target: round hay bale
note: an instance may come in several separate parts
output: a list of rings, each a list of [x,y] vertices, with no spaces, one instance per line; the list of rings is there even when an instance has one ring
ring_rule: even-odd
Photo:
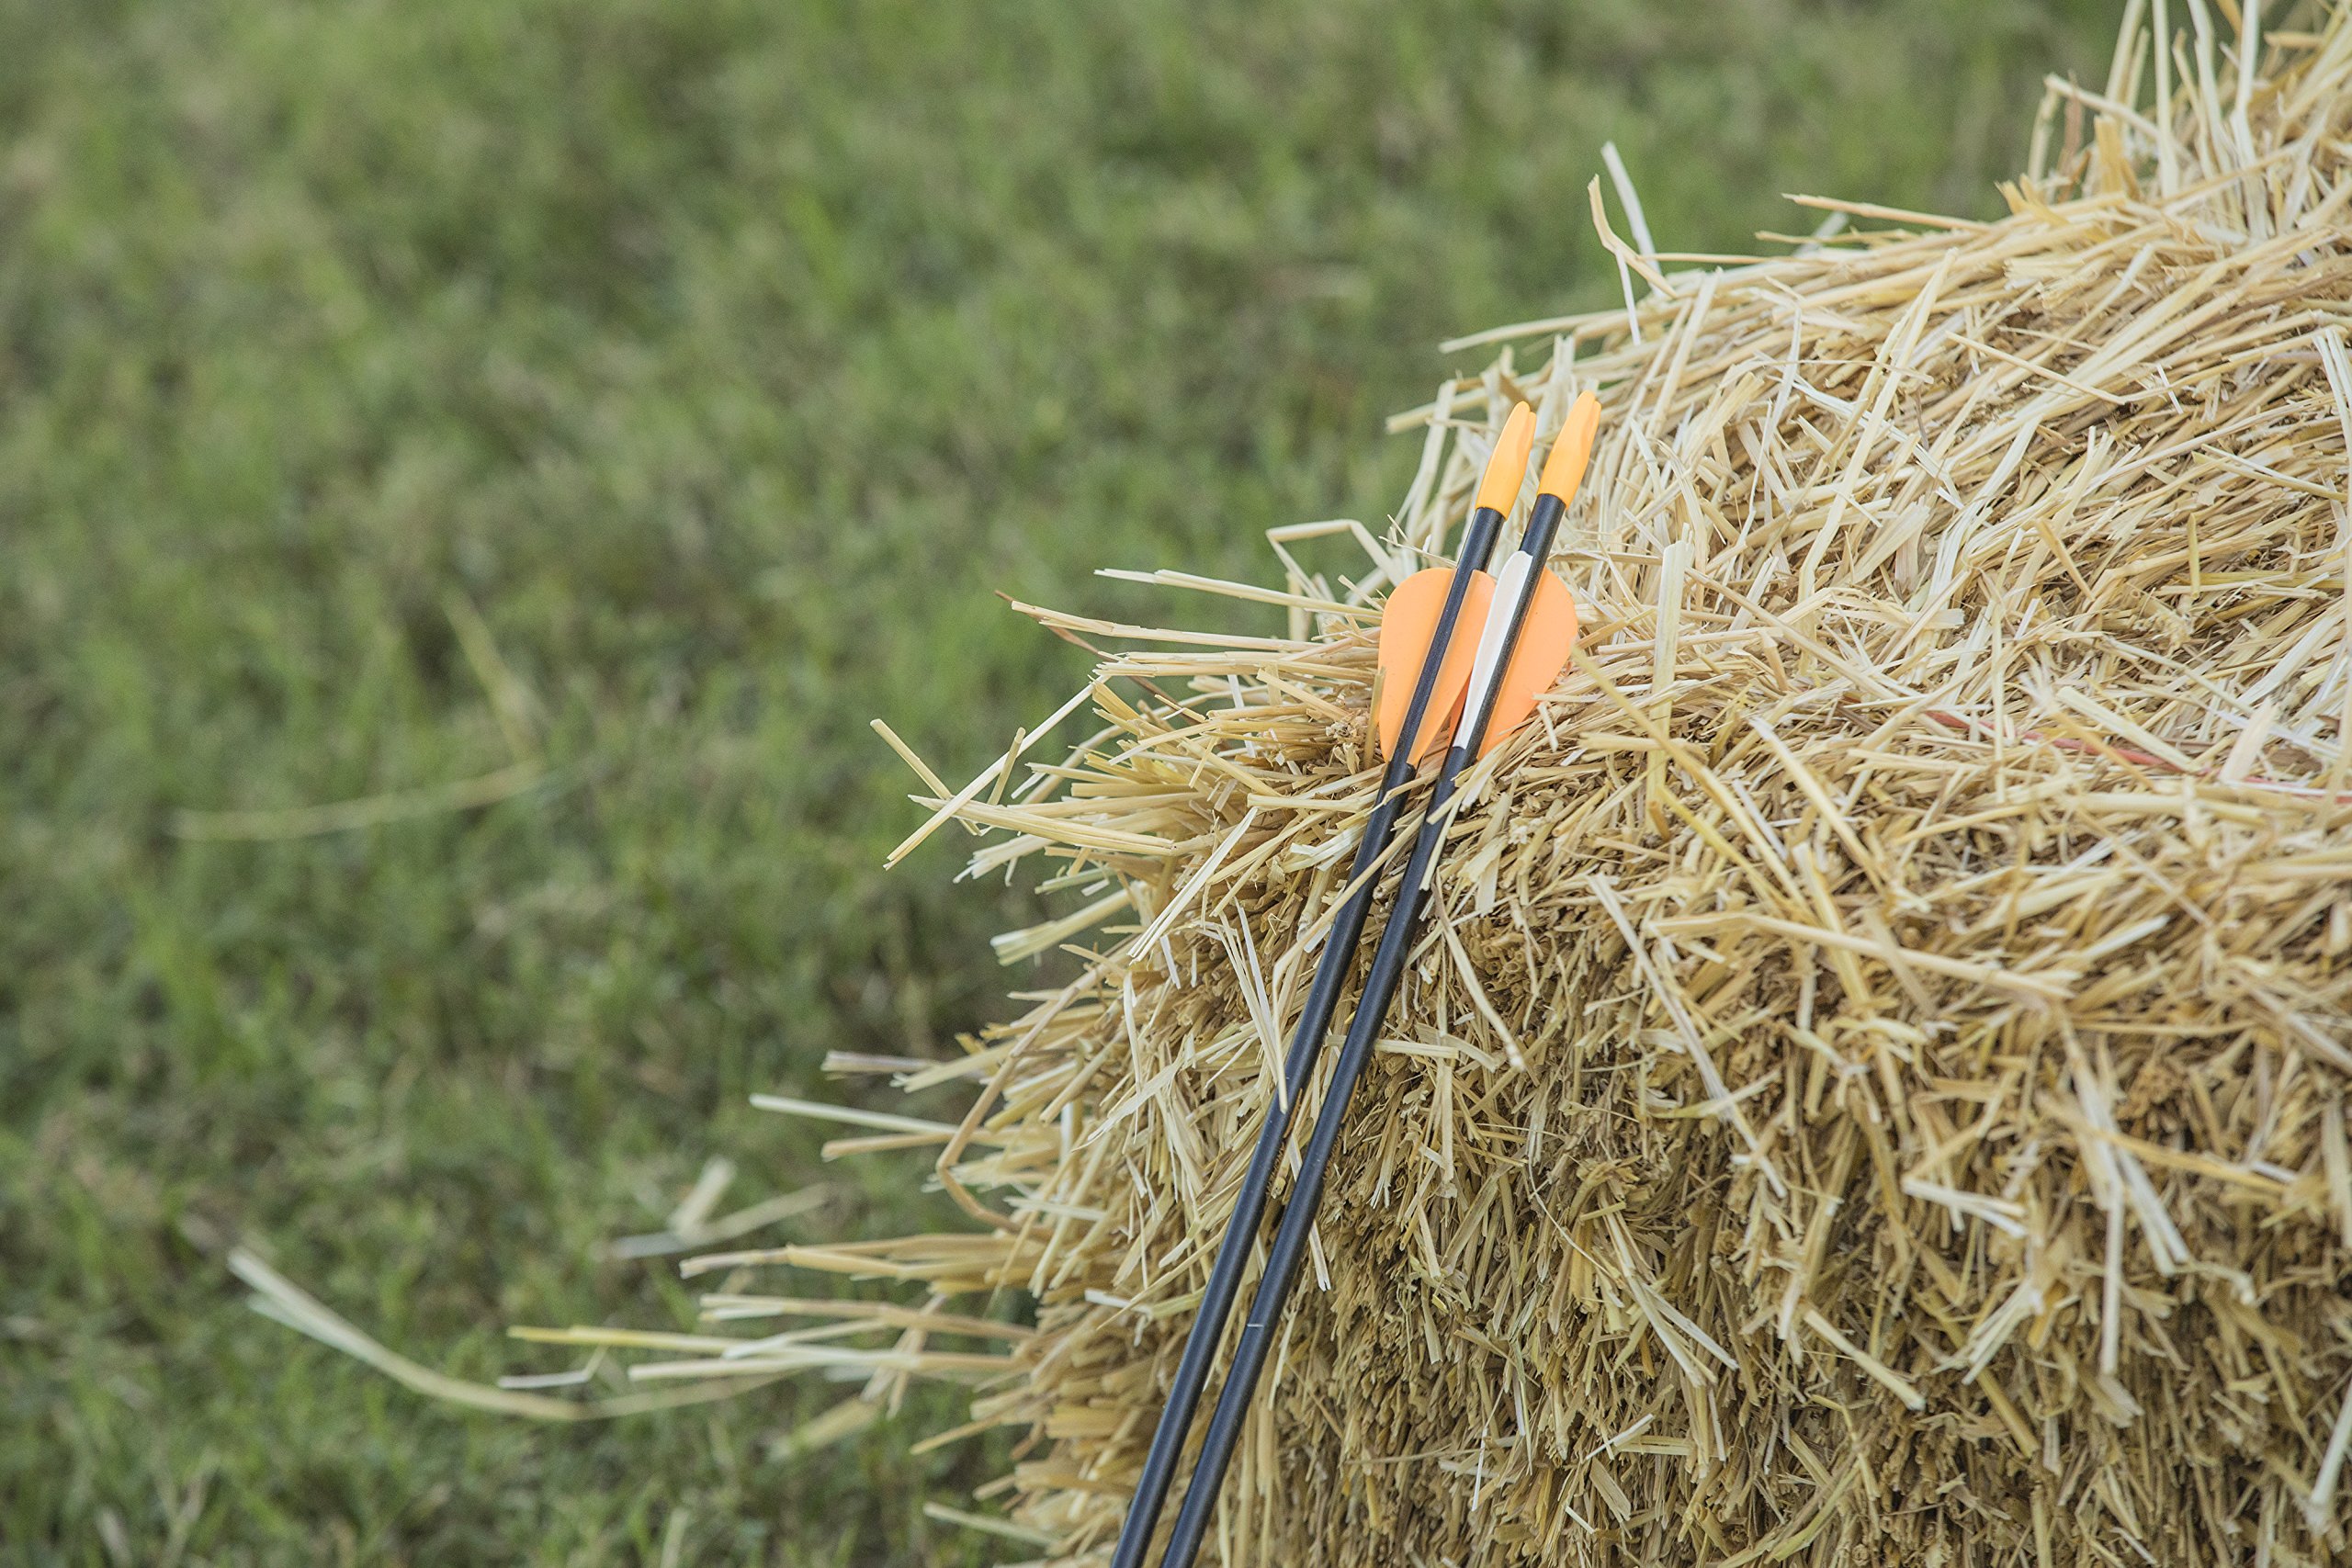
[[[1030,1431],[1007,1484],[1014,1529],[1057,1558],[1100,1556],[1115,1534],[1376,777],[1365,730],[1378,592],[1450,538],[1502,413],[1525,398],[1551,428],[1585,387],[1610,411],[1592,472],[1554,561],[1585,606],[1586,642],[1536,720],[1481,765],[1443,862],[1427,933],[1341,1140],[1312,1260],[1227,1487],[1210,1549],[1228,1563],[2308,1563],[2340,1556],[2352,1412],[2352,1179],[2345,1108],[2352,1059],[2352,524],[2350,27],[2338,8],[2261,40],[2218,39],[2198,6],[2176,55],[2135,22],[2105,94],[2056,85],[2007,217],[1989,224],[1819,202],[1856,227],[1758,265],[1674,272],[1618,239],[1630,307],[1490,334],[1533,344],[1394,423],[1424,441],[1420,471],[1361,578],[1287,570],[1285,636],[1187,635],[1035,612],[1050,627],[1122,644],[1076,705],[1101,727],[1047,769],[1015,753],[936,812],[988,830],[972,869],[1037,863],[1074,912],[999,942],[1007,960],[1068,951],[1051,990],[952,1066],[980,1088],[938,1168],[976,1231],[778,1254],[801,1264],[927,1284],[936,1313],[1016,1288],[1035,1314],[974,1417]]]

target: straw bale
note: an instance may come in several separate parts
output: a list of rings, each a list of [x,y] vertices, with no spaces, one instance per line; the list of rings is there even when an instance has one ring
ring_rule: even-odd
[[[1046,765],[1035,731],[965,791],[924,785],[930,819],[978,829],[972,874],[1037,867],[1072,912],[998,944],[1009,961],[1046,953],[1050,987],[950,1065],[844,1063],[976,1089],[960,1125],[860,1113],[859,1147],[931,1146],[970,1231],[727,1257],[909,1283],[926,1304],[842,1321],[871,1336],[869,1402],[925,1372],[975,1380],[974,1421],[1023,1430],[1001,1529],[1055,1561],[1099,1557],[1114,1535],[1376,778],[1365,731],[1379,593],[1452,536],[1501,414],[1524,397],[1550,433],[1582,388],[1607,405],[1600,451],[1554,560],[1586,610],[1581,651],[1532,724],[1479,767],[1439,876],[1432,918],[1341,1142],[1311,1262],[1227,1488],[1211,1550],[1228,1563],[2321,1563],[2345,1554],[2351,1393],[2352,808],[2352,24],[2344,10],[2133,3],[2103,92],[2054,81],[2007,217],[1986,223],[1812,200],[1845,224],[1755,264],[1690,265],[1605,233],[1631,307],[1487,333],[1502,356],[1399,420],[1424,459],[1386,536],[1347,524],[1276,531],[1283,587],[1223,590],[1283,607],[1281,636],[1198,635],[1034,612],[1051,629],[1116,646],[1072,707],[1094,730]],[[1035,1332],[959,1340],[991,1299],[1023,1301]],[[1307,571],[1318,532],[1365,552],[1354,579]],[[823,1358],[799,1342],[730,1355],[751,1371]]]

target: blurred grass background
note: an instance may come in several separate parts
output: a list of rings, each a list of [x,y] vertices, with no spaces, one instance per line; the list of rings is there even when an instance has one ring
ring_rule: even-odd
[[[1072,687],[1080,657],[1003,610],[993,591],[1107,613],[1195,613],[1090,577],[1099,564],[1260,572],[1264,526],[1329,514],[1379,520],[1401,493],[1418,443],[1376,433],[1444,373],[1443,335],[1611,299],[1582,194],[1604,137],[1620,143],[1663,246],[1736,250],[1754,229],[1811,226],[1775,194],[1802,188],[1984,215],[2021,152],[2043,69],[2101,75],[2114,7],[2010,0],[1599,0],[1416,8],[1364,1],[1092,6],[408,0],[401,4],[0,0],[0,1562],[607,1562],[990,1561],[1020,1551],[922,1518],[1001,1463],[1001,1442],[909,1459],[904,1445],[956,1408],[942,1395],[821,1456],[775,1461],[762,1441],[839,1395],[814,1386],[594,1428],[552,1428],[439,1408],[246,1312],[210,1248],[239,1235],[390,1344],[464,1376],[562,1364],[500,1337],[506,1322],[684,1324],[689,1301],[664,1267],[595,1261],[597,1239],[653,1226],[715,1150],[745,1166],[732,1201],[810,1180],[820,1133],[744,1110],[752,1089],[818,1094],[824,1050],[931,1051],[1001,1006],[985,942],[1015,896],[947,885],[953,845],[883,876],[879,854],[913,822],[902,770],[864,727],[879,714],[957,779]],[[188,840],[175,813],[292,808],[480,778],[519,751],[545,756],[548,781],[495,805],[276,841]],[[854,1198],[784,1236],[922,1223],[920,1156],[834,1170]],[[513,679],[486,687],[459,630],[477,623]]]

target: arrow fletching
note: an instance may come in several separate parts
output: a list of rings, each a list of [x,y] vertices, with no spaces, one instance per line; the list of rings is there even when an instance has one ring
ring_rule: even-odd
[[[1494,706],[1478,753],[1482,757],[1493,751],[1533,715],[1538,698],[1556,682],[1575,645],[1579,622],[1573,596],[1563,581],[1547,570],[1538,574],[1517,645],[1497,689]],[[1555,497],[1563,507],[1572,502],[1589,466],[1598,429],[1601,405],[1589,390],[1572,407],[1539,479],[1539,496]]]
[[[1377,642],[1378,688],[1375,725],[1382,756],[1395,756],[1405,743],[1401,735],[1416,682],[1427,659],[1454,574],[1453,568],[1430,568],[1410,575],[1396,586],[1385,604]],[[1484,624],[1495,588],[1491,575],[1474,572],[1430,699],[1408,752],[1417,764],[1443,750],[1469,682],[1478,627]],[[1535,431],[1533,412],[1523,402],[1514,408],[1495,443],[1475,503],[1506,516],[1515,503],[1530,459]]]
[[[1384,608],[1378,641],[1380,695],[1376,718],[1381,755],[1396,756],[1415,679],[1427,654],[1453,575],[1452,569],[1432,568],[1412,574],[1395,589]],[[1468,584],[1457,626],[1410,751],[1417,763],[1443,750],[1468,683],[1475,652],[1475,631],[1485,621],[1495,590],[1491,575],[1478,570]]]
[[[1519,642],[1499,685],[1488,727],[1478,751],[1481,758],[1493,750],[1533,715],[1538,698],[1556,682],[1573,649],[1579,624],[1573,596],[1560,578],[1546,570],[1539,576]]]

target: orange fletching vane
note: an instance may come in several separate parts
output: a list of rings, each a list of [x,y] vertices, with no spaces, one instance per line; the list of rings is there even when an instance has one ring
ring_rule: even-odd
[[[1454,574],[1451,568],[1431,568],[1411,574],[1392,592],[1383,611],[1377,647],[1381,690],[1375,719],[1382,756],[1394,756],[1399,751],[1403,725]],[[1464,698],[1476,652],[1476,629],[1483,624],[1494,592],[1494,581],[1487,572],[1474,572],[1456,627],[1410,754],[1417,762],[1444,749]]]
[[[1539,577],[1516,648],[1497,691],[1494,706],[1479,755],[1490,753],[1533,714],[1538,698],[1551,688],[1566,666],[1576,641],[1579,621],[1572,593],[1556,576],[1546,570]]]

